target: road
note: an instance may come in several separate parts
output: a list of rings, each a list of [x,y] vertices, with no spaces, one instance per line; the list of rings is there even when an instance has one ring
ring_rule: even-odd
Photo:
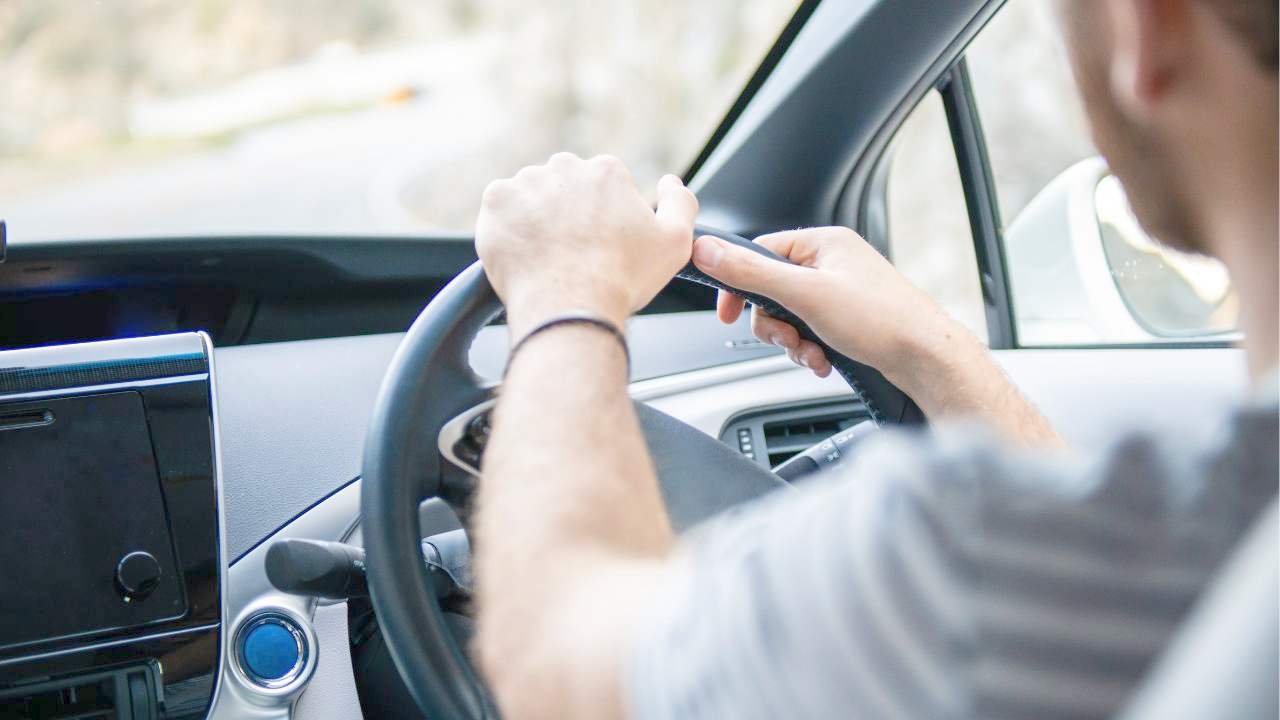
[[[278,233],[345,233],[372,234],[439,230],[404,206],[401,190],[445,159],[473,150],[499,130],[493,125],[500,116],[488,95],[460,91],[429,95],[398,104],[376,105],[366,110],[296,119],[238,133],[233,141],[192,154],[55,185],[0,200],[0,217],[7,219],[11,240],[147,235]]]

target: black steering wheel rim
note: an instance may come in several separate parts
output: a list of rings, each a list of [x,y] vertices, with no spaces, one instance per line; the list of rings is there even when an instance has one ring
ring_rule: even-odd
[[[371,598],[387,645],[405,683],[420,708],[446,718],[497,718],[498,712],[458,643],[441,641],[449,632],[421,555],[417,508],[423,499],[440,495],[445,459],[439,454],[435,435],[447,421],[488,398],[482,382],[469,365],[467,355],[472,339],[502,308],[478,261],[461,273],[436,296],[409,329],[385,376],[365,443],[362,477],[361,518]]]
[[[473,337],[501,311],[501,305],[478,261],[461,273],[435,296],[409,329],[386,373],[366,436],[362,478],[361,518],[371,598],[388,648],[411,695],[428,716],[475,719],[500,716],[471,663],[451,634],[421,555],[417,508],[424,498],[449,495],[443,485],[447,463],[437,446],[437,434],[446,423],[489,398],[490,393],[467,359]],[[643,405],[636,406],[650,449],[692,442],[698,460],[678,459],[665,469],[659,452],[654,453],[664,494],[676,528],[708,515],[705,507],[726,506],[766,492],[783,481],[742,458],[721,443]],[[908,422],[920,413],[913,403],[875,371],[827,350],[832,362],[881,422]],[[697,508],[674,512],[666,476],[688,470],[703,459],[725,469],[714,479],[699,471],[692,475],[712,482],[684,485]],[[817,337],[777,303],[764,306],[771,312],[800,326],[802,336]],[[679,276],[713,286],[717,283],[689,266]],[[736,236],[710,231],[734,242],[752,244]],[[716,483],[739,483],[740,487],[723,490]],[[747,295],[756,304],[770,303],[769,299]]]

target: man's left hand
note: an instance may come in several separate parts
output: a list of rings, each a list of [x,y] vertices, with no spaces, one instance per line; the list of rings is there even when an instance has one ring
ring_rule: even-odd
[[[690,259],[693,223],[698,208],[695,196],[672,174],[659,180],[657,212],[647,204],[626,167],[616,157],[600,156],[585,160],[569,153],[558,153],[544,165],[526,167],[511,178],[492,182],[485,190],[476,229],[476,249],[494,289],[505,304],[513,340],[543,320],[560,313],[577,310],[597,313],[621,327],[629,315],[647,304]]]

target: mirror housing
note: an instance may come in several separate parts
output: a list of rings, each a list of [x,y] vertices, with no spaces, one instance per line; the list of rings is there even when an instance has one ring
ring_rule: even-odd
[[[1004,232],[1004,246],[1019,342],[1025,346],[1058,346],[1166,343],[1173,340],[1218,341],[1235,339],[1235,295],[1225,271],[1215,260],[1162,248],[1145,234],[1132,214],[1122,188],[1101,157],[1093,157],[1077,163],[1059,175],[1035,197]]]

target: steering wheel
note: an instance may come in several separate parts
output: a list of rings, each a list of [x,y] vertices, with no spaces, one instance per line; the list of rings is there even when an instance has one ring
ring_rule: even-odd
[[[456,277],[426,307],[404,337],[384,379],[365,441],[362,481],[362,525],[370,593],[389,650],[410,693],[427,717],[495,718],[500,715],[447,621],[422,556],[418,509],[423,500],[439,496],[464,513],[475,478],[444,458],[437,441],[443,427],[491,399],[491,392],[469,367],[468,352],[475,335],[502,309],[478,261]],[[680,531],[731,506],[787,486],[784,482],[715,439],[645,405],[635,406],[653,460],[674,530]],[[834,368],[849,382],[877,425],[922,422],[923,415],[913,402],[875,370],[840,355],[828,347],[794,315],[765,297],[739,293],[767,312],[796,326],[801,335],[822,345]],[[767,250],[739,236],[699,227],[695,234],[711,234],[786,263]],[[690,264],[678,275],[684,279],[728,290]]]

